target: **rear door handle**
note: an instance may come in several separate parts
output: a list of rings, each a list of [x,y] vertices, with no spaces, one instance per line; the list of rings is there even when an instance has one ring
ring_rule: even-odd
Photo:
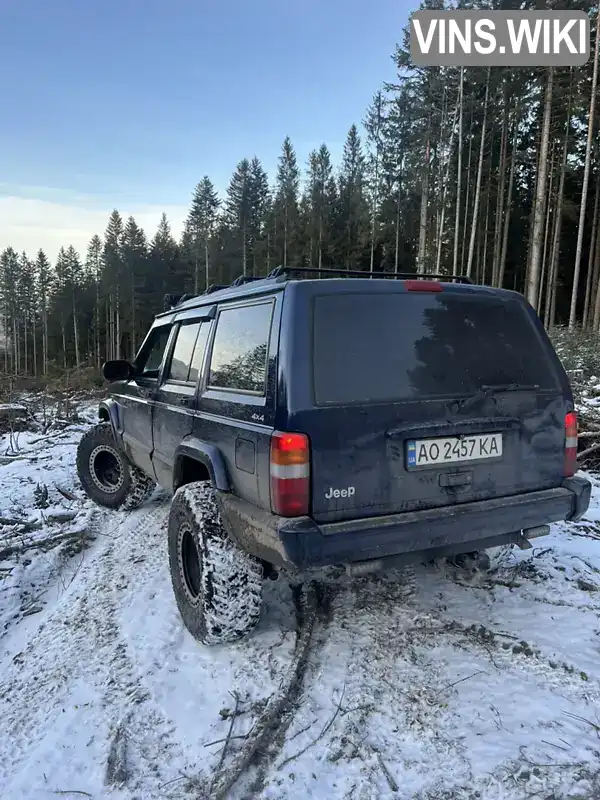
[[[181,397],[179,400],[179,404],[181,405],[188,406],[189,404],[189,399],[186,397]]]

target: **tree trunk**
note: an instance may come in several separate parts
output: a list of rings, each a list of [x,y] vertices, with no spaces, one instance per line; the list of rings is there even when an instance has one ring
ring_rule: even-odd
[[[451,158],[452,149],[459,110],[459,100],[457,100],[453,116],[448,148],[448,152],[447,161],[443,177],[443,182],[441,194],[441,211],[438,231],[437,244],[436,273],[440,274],[442,247],[444,233],[445,215]]]
[[[445,156],[443,144],[444,132],[446,126],[447,110],[447,90],[444,85],[443,91],[440,121],[440,128],[438,138],[433,150],[433,161],[437,167],[437,172],[433,196],[433,202],[435,206],[435,211],[434,220],[432,220],[432,242],[436,253],[440,237],[440,228],[442,209],[443,207],[442,198],[444,183],[444,174]],[[434,256],[434,262],[437,262],[437,256]]]
[[[400,222],[401,200],[401,184],[399,179],[396,201],[396,219],[395,242],[395,253],[394,270],[396,274],[399,272],[399,253],[400,231]]]
[[[600,8],[597,12],[596,35],[591,92],[584,170],[581,202],[579,219],[572,292],[569,320],[569,329],[572,330],[575,326],[581,261],[585,221],[588,187],[589,183],[595,114],[596,98],[597,91],[600,41]]]
[[[42,345],[43,374],[43,375],[47,375],[48,371],[48,319],[47,310],[45,307],[43,310],[43,322]]]
[[[38,373],[37,366],[37,347],[36,324],[36,318],[34,313],[32,320],[32,338],[33,360],[33,374],[36,378]]]
[[[243,257],[243,275],[247,276],[248,272],[247,265],[248,265],[247,252],[247,238],[246,223],[244,222],[242,229],[242,235]]]
[[[552,67],[549,67],[546,86],[540,150],[539,165],[536,183],[535,208],[533,224],[531,258],[526,283],[526,297],[533,308],[537,308],[538,304],[540,285],[541,262],[547,193],[548,163],[548,155],[552,109],[553,86],[554,72]]]
[[[77,370],[80,364],[79,341],[78,327],[77,320],[77,312],[74,291],[72,297],[73,321],[74,344],[75,346],[75,366]]]
[[[556,203],[553,236],[550,259],[549,290],[547,294],[544,320],[547,328],[551,329],[554,325],[554,320],[557,282],[558,276],[558,263],[560,251],[560,240],[562,224],[563,205],[566,169],[567,163],[572,101],[573,75],[571,79],[563,143],[562,159],[558,191]]]
[[[480,277],[477,282],[486,285],[486,274],[488,246],[488,237],[489,215],[490,205],[491,187],[489,183],[486,194],[486,207],[484,227],[483,238],[483,253],[481,261]]]
[[[105,308],[106,316],[105,346],[106,350],[106,360],[110,360],[112,356],[112,296],[110,295],[106,302]]]
[[[133,268],[131,268],[131,330],[130,353],[131,361],[134,361],[136,350],[136,342],[137,338],[136,333],[136,301],[135,278],[135,273]]]
[[[96,268],[95,286],[96,292],[95,315],[95,344],[97,368],[100,369],[101,365],[101,347],[100,324],[100,278],[98,274],[98,269]]]
[[[459,95],[458,99],[459,107],[458,148],[457,179],[457,188],[455,210],[454,241],[452,275],[458,275],[458,251],[459,237],[460,215],[462,176],[462,160],[463,138],[463,101],[464,79],[464,67],[461,67],[460,72]]]
[[[544,241],[542,255],[540,279],[540,285],[536,310],[538,316],[541,316],[544,296],[544,290],[547,268],[546,269],[547,261],[548,246],[551,227],[552,207],[551,203],[553,190],[554,176],[554,168],[555,148],[553,142],[551,148],[550,169],[550,173],[548,189],[548,195],[549,201],[547,202],[546,215],[544,230]]]
[[[478,168],[473,210],[472,219],[471,234],[469,246],[466,275],[470,277],[472,270],[475,242],[481,194],[481,189],[487,122],[490,79],[490,68],[488,68],[487,74],[484,107],[484,116],[482,125],[480,147]]]
[[[266,252],[266,267],[267,275],[270,271],[270,263],[271,237],[269,232],[267,228],[267,239],[266,243],[267,247]]]
[[[8,322],[8,318],[6,313],[4,313],[3,318],[3,330],[5,339],[4,358],[4,370],[6,375],[8,375],[9,365],[9,348],[8,343],[9,333]]]
[[[209,283],[209,267],[210,269],[209,260],[209,246],[208,239],[206,236],[204,240],[205,270],[205,289],[208,289]]]
[[[595,299],[595,303],[593,325],[593,329],[596,333],[600,324],[600,235],[598,235],[596,239],[596,248],[594,270],[599,279],[597,285],[597,289]]]
[[[472,104],[469,131],[469,145],[467,165],[466,186],[465,207],[461,252],[461,273],[464,267],[465,255],[465,251],[467,240],[467,224],[469,216],[469,201],[471,182],[472,147],[473,143],[473,126],[474,110]]]
[[[67,367],[66,341],[66,334],[65,323],[63,315],[61,313],[61,335],[62,339],[63,359],[63,367],[66,371]]]
[[[317,248],[318,246],[317,257],[317,264],[319,269],[322,268],[323,242],[323,231],[324,223],[323,216],[325,203],[323,193],[321,193],[319,205],[319,213],[318,236],[318,241]],[[312,252],[311,255],[312,258]]]
[[[115,337],[115,343],[114,348],[115,358],[119,359],[122,357],[121,348],[121,322],[120,299],[120,291],[119,282],[117,279],[116,290],[116,314]]]
[[[25,374],[28,374],[29,369],[28,358],[28,318],[26,312],[23,319],[24,333],[24,357],[23,370]]]
[[[497,286],[503,289],[508,243],[512,204],[512,200],[517,154],[518,131],[520,119],[520,102],[515,105],[515,113],[510,172],[504,217],[504,225],[500,258],[498,268]]]
[[[498,286],[498,277],[501,252],[502,219],[504,208],[504,195],[507,149],[509,117],[509,107],[507,95],[506,81],[503,88],[503,99],[504,103],[503,114],[503,121],[501,133],[500,152],[500,157],[498,169],[499,177],[496,206],[492,271],[492,286]]]
[[[589,319],[593,284],[594,271],[595,249],[598,231],[600,224],[599,206],[600,196],[600,174],[596,183],[594,207],[592,218],[592,223],[589,250],[585,297],[584,306],[583,327],[587,328]]]
[[[592,263],[592,282],[589,305],[588,311],[587,324],[590,329],[593,330],[593,315],[594,299],[600,288],[600,273],[598,269],[600,262],[598,257],[600,252],[600,208],[599,206],[596,221],[595,252]],[[600,173],[596,178],[600,184]]]
[[[13,368],[15,375],[18,375],[19,367],[19,339],[17,322],[15,317],[13,320],[13,349],[14,351]]]
[[[284,209],[284,244],[283,263],[284,268],[287,266],[288,246],[288,205],[286,199]]]
[[[420,217],[419,228],[419,242],[417,262],[417,272],[426,272],[425,261],[429,196],[430,147],[431,149],[430,134],[430,122],[429,122],[426,142],[424,163],[423,170]]]
[[[381,116],[381,104],[378,105],[378,113],[375,154],[374,175],[374,186],[372,199],[371,216],[371,236],[370,259],[370,272],[374,272],[374,260],[376,233],[376,227],[379,199],[379,172],[381,151],[380,138]]]

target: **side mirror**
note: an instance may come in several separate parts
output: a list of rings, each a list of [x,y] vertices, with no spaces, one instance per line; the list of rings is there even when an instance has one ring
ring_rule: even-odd
[[[128,380],[133,377],[134,371],[133,367],[127,360],[111,360],[104,363],[102,368],[102,372],[105,379],[111,382]]]

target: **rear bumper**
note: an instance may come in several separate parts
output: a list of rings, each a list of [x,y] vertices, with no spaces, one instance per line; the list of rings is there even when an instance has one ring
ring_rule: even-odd
[[[589,507],[592,484],[585,478],[575,477],[563,480],[562,487],[447,507],[319,525],[310,518],[285,519],[255,508],[231,494],[220,494],[221,513],[228,532],[243,549],[273,564],[301,569],[395,557],[408,561],[444,554],[466,552],[518,540],[522,530],[558,521],[581,519]]]

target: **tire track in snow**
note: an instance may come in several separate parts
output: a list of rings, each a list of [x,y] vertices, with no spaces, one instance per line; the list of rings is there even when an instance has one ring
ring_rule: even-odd
[[[71,702],[71,687],[80,679],[95,690],[100,699],[92,712],[97,716],[96,727],[108,731],[123,724],[123,710],[127,709],[127,735],[147,759],[165,754],[167,746],[159,734],[163,719],[152,706],[120,631],[117,613],[123,570],[137,558],[141,542],[148,543],[148,533],[165,522],[167,509],[160,507],[131,515],[119,528],[119,535],[101,543],[80,568],[76,589],[66,594],[45,616],[34,639],[30,641],[21,659],[3,677],[0,687],[0,697],[2,705],[1,748],[4,756],[1,769],[4,778],[18,767],[41,740],[48,720]],[[17,696],[18,704],[10,702]]]
[[[224,765],[214,773],[207,787],[203,788],[208,800],[227,800],[235,786],[242,783],[249,768],[258,762],[258,772],[248,790],[244,790],[244,797],[255,796],[264,786],[264,778],[268,765],[279,750],[293,716],[293,705],[299,701],[313,641],[314,630],[319,618],[323,621],[324,616],[322,612],[326,603],[322,588],[315,580],[294,588],[294,596],[297,618],[296,644],[292,660],[277,692],[272,695],[263,711],[256,720],[242,747],[229,765]]]
[[[421,602],[427,586],[421,574],[403,596],[391,575],[341,583],[334,595],[332,623],[317,668],[306,683],[302,707],[296,713],[294,729],[302,733],[295,738],[292,729],[280,757],[267,774],[262,798],[290,799],[299,796],[327,796],[335,786],[335,797],[368,799],[395,795],[392,786],[402,786],[401,796],[418,798],[469,797],[495,798],[506,777],[506,764],[514,766],[523,744],[530,755],[547,740],[562,736],[572,743],[575,755],[553,751],[575,762],[590,763],[596,744],[593,731],[562,714],[561,708],[588,718],[600,697],[599,682],[553,669],[541,655],[505,651],[502,639],[478,627],[451,620]],[[478,771],[477,764],[488,750],[493,754],[489,770]],[[559,769],[562,778],[577,775],[576,766],[569,770]],[[505,797],[521,798],[522,787]]]

